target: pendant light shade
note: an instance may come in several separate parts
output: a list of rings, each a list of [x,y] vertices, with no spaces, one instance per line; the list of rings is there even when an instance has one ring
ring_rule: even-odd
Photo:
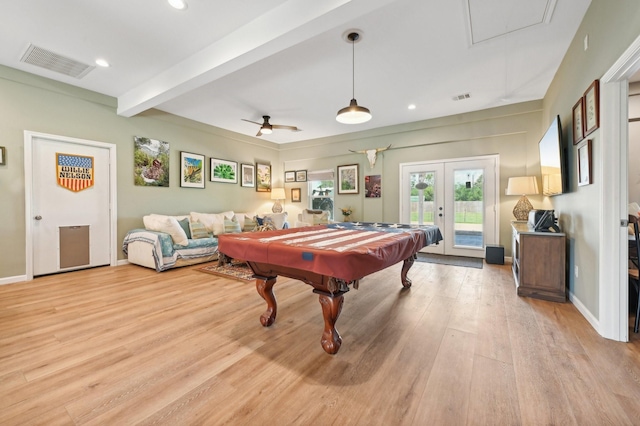
[[[360,124],[369,121],[372,117],[369,109],[358,105],[355,96],[355,42],[360,38],[360,34],[356,32],[352,32],[348,34],[347,38],[352,44],[352,98],[348,106],[339,110],[336,119],[338,122],[346,124]]]

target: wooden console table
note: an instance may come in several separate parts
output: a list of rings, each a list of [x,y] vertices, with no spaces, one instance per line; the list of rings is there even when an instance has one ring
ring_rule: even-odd
[[[512,221],[512,268],[518,295],[559,302],[566,302],[566,234],[550,232],[537,232],[528,226],[526,222]]]

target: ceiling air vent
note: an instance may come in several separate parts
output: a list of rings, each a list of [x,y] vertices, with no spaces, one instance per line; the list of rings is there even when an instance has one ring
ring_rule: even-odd
[[[79,79],[83,77],[96,67],[91,66],[63,56],[39,47],[30,44],[22,57],[21,62],[27,63]]]
[[[453,97],[452,99],[455,101],[463,100],[471,98],[469,93],[465,93],[465,94],[458,95]]]

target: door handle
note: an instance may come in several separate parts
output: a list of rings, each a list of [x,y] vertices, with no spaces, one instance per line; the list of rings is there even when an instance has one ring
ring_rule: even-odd
[[[41,220],[42,218],[42,216],[41,215],[37,215],[33,218],[36,220]]]

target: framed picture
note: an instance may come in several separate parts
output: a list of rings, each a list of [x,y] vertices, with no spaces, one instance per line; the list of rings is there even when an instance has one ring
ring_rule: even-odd
[[[578,186],[582,186],[591,184],[592,180],[590,171],[591,167],[591,140],[587,139],[580,144],[577,149],[578,151],[577,159],[578,163]]]
[[[255,166],[248,164],[241,164],[241,187],[255,187]]]
[[[359,182],[358,164],[353,164],[351,165],[346,165],[338,166],[337,170],[338,178],[338,194],[359,194],[359,189],[358,180]]]
[[[170,147],[168,142],[142,137],[134,136],[134,151],[133,155],[134,171],[134,185],[139,186],[146,186],[169,187],[170,157]]]
[[[6,154],[5,147],[0,147],[0,165],[5,165],[6,163]]]
[[[296,172],[294,171],[285,171],[285,183],[289,183],[297,181],[296,180]]]
[[[585,137],[591,133],[599,127],[599,80],[594,80],[587,90],[584,95],[584,134]]]
[[[256,192],[271,192],[271,165],[256,163]]]
[[[295,180],[297,182],[306,182],[307,180],[307,170],[298,170],[300,171],[296,171]]]
[[[381,175],[371,175],[369,176],[365,176],[365,198],[381,198]]]
[[[210,158],[210,181],[215,182],[229,183],[236,184],[238,181],[238,162],[229,161],[215,158]]]
[[[180,186],[182,187],[205,188],[204,177],[204,163],[205,159],[204,155],[195,154],[186,152],[181,152],[181,162]]]
[[[294,202],[301,202],[301,188],[292,188],[291,191],[291,201]]]
[[[583,98],[579,98],[581,99],[574,105],[573,110],[573,144],[575,145],[579,142],[584,138],[584,119],[583,121],[584,113],[584,105]]]

